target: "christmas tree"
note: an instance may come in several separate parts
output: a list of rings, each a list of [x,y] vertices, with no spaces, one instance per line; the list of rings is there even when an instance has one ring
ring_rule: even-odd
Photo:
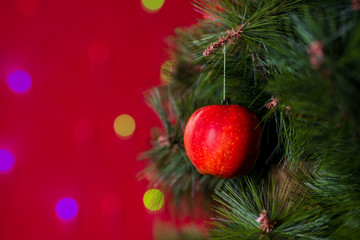
[[[359,189],[360,151],[360,27],[359,15],[360,1],[356,0],[219,0],[195,0],[194,5],[203,17],[197,24],[187,28],[176,30],[175,35],[168,39],[169,46],[167,60],[163,65],[161,74],[164,84],[148,91],[145,98],[161,119],[164,128],[153,132],[153,147],[142,157],[150,162],[140,175],[149,180],[150,187],[160,189],[166,193],[168,205],[177,213],[191,216],[200,210],[209,216],[205,231],[178,231],[162,239],[360,239],[360,193]],[[250,137],[243,141],[244,135],[233,129],[222,134],[238,139],[236,146],[219,153],[214,151],[228,144],[218,137],[211,138],[206,124],[194,125],[192,132],[205,135],[205,142],[198,145],[184,143],[184,131],[192,114],[203,107],[212,105],[222,106],[213,110],[219,120],[227,124],[230,120],[218,109],[238,105],[242,106],[261,121],[257,125],[244,128]],[[220,172],[232,167],[226,163],[240,148],[248,154],[238,161],[251,161],[252,168],[244,170],[241,165],[236,165],[238,174],[220,175],[204,171],[203,165],[212,164],[211,171]],[[192,151],[206,151],[199,147],[207,144],[209,155],[199,157]],[[261,138],[252,138],[253,132],[261,129]],[[257,141],[258,145],[244,144],[249,141]],[[248,160],[250,152],[254,157]],[[241,128],[246,123],[238,123]],[[197,137],[191,136],[192,142]]]

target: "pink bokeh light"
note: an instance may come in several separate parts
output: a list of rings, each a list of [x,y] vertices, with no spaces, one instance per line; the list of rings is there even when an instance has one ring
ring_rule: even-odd
[[[70,221],[74,220],[77,215],[78,211],[78,206],[75,200],[71,198],[67,197],[65,197],[58,201],[57,205],[56,206],[56,211],[57,215],[61,220],[66,221]]]
[[[8,75],[7,82],[8,85],[11,90],[17,93],[22,93],[26,92],[30,89],[32,84],[32,80],[29,74],[26,72],[22,70],[17,70],[12,72]]]
[[[15,160],[13,154],[7,150],[3,149],[0,149],[0,174],[5,174],[9,172],[13,169],[15,162]]]

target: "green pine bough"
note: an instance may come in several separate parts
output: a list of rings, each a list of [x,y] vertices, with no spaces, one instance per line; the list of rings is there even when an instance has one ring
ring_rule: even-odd
[[[291,0],[210,0],[206,1],[196,0],[194,4],[204,17],[191,27],[176,30],[175,35],[169,38],[168,58],[161,73],[167,83],[146,92],[146,100],[162,120],[164,128],[153,132],[153,146],[142,158],[150,160],[140,176],[149,179],[150,185],[164,189],[178,205],[170,205],[181,212],[180,207],[202,208],[212,216],[208,233],[203,239],[360,239],[360,126],[360,2],[355,0],[315,0],[311,1]],[[184,150],[183,135],[186,122],[195,110],[206,105],[219,104],[222,99],[224,57],[221,47],[226,44],[226,94],[231,103],[245,106],[257,114],[262,120],[263,136],[260,156],[255,167],[247,176],[237,179],[220,179],[199,174],[189,161]],[[208,201],[202,205],[193,206],[199,196]]]

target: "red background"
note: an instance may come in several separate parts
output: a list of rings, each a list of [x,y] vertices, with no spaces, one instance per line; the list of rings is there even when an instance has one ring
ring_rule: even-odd
[[[162,9],[155,13],[146,12],[139,1],[101,0],[0,0],[0,149],[10,150],[15,156],[15,167],[9,174],[0,174],[0,240],[35,239],[39,240],[62,239],[112,239],[141,240],[152,239],[152,224],[154,216],[147,212],[142,202],[147,183],[137,181],[135,175],[141,170],[144,163],[136,161],[138,154],[149,148],[150,128],[160,123],[154,113],[145,105],[142,92],[152,86],[160,84],[159,71],[165,55],[164,38],[173,32],[174,27],[193,24],[197,15],[189,1],[166,0]],[[12,93],[6,82],[8,74],[17,69],[25,70],[32,78],[32,87],[28,92],[21,94]],[[60,222],[55,213],[56,202],[63,197],[71,197],[77,201],[79,208],[78,217],[70,223]],[[121,139],[114,134],[113,121],[119,114],[129,114],[136,120],[135,134],[129,139]]]

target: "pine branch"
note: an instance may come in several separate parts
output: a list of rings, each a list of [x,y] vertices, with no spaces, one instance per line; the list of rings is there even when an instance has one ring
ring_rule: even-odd
[[[306,239],[322,239],[321,236],[327,231],[327,224],[330,220],[323,209],[317,206],[312,207],[311,203],[306,197],[306,193],[288,182],[282,186],[274,185],[271,181],[263,182],[259,184],[251,180],[247,179],[244,185],[226,184],[225,190],[217,192],[215,199],[220,205],[215,208],[219,215],[214,223],[215,227],[211,232],[211,239],[293,239],[297,238]],[[260,220],[264,209],[267,211],[275,227],[269,232],[263,231],[263,229],[256,220]]]
[[[281,239],[337,239],[358,236],[357,230],[360,226],[360,197],[358,193],[360,162],[359,136],[360,100],[360,32],[359,15],[348,1],[262,0],[258,1],[220,0],[194,1],[199,10],[204,13],[204,19],[191,28],[177,30],[175,37],[170,38],[169,60],[174,64],[172,70],[162,71],[168,78],[168,86],[151,90],[149,101],[160,117],[164,125],[165,132],[154,138],[154,147],[145,155],[151,162],[143,175],[150,175],[151,184],[158,184],[170,189],[179,201],[185,196],[192,198],[195,193],[211,194],[215,189],[219,206],[215,209],[221,216],[215,221],[214,239],[256,239],[262,238]],[[249,180],[240,179],[232,184],[228,181],[200,175],[189,162],[182,146],[183,130],[187,120],[194,111],[202,106],[220,103],[223,62],[222,53],[215,51],[206,59],[202,54],[205,48],[243,24],[241,36],[233,45],[227,45],[226,61],[227,91],[232,103],[247,106],[262,118],[263,132],[263,143],[260,157],[254,169],[248,176]],[[300,190],[284,191],[283,187],[265,180],[272,166],[280,164],[290,170],[299,184]],[[270,233],[262,232],[256,220],[264,208],[269,214],[267,221],[264,212],[262,225]],[[277,222],[271,232],[272,224],[271,219]]]

